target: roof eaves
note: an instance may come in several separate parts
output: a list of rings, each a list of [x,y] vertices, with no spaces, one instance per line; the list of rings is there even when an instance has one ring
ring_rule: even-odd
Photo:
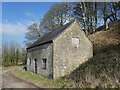
[[[27,50],[35,47],[39,47],[38,46],[50,43],[53,43],[53,40],[51,40],[46,42],[33,46],[25,48],[27,49]]]

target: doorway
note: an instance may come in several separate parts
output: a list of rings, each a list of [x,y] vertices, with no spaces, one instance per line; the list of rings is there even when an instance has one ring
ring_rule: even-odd
[[[35,63],[35,67],[33,68],[35,68],[34,72],[37,74],[37,59],[34,59]]]

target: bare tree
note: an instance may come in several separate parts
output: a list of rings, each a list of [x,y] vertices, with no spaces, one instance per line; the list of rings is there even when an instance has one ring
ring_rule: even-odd
[[[40,26],[36,23],[34,23],[30,25],[27,29],[27,31],[25,35],[25,42],[26,46],[29,46],[31,44],[40,37],[42,36],[43,32],[40,28]]]
[[[65,3],[60,3],[62,4],[57,4],[53,5],[50,9],[44,16],[41,22],[41,27],[42,25],[45,29],[49,30],[53,30],[63,25],[67,22],[68,22],[70,18],[70,14],[69,13],[70,9],[69,5],[68,5]]]
[[[19,58],[20,52],[20,44],[14,41],[10,42],[8,42],[4,41],[2,47],[3,45],[2,50],[2,65],[5,66],[17,65],[18,63],[18,61],[20,57]]]
[[[97,26],[97,3],[93,2],[79,2],[74,4],[76,4],[75,8],[74,6],[74,11],[75,13],[78,17],[81,23],[83,23],[83,27],[86,33],[87,36],[90,32],[91,33],[95,32],[95,30]]]

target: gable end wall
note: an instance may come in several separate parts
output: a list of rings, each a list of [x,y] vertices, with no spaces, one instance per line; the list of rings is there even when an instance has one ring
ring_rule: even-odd
[[[75,69],[81,64],[83,63],[93,56],[93,50],[92,43],[88,40],[84,34],[84,32],[80,30],[80,27],[79,27],[77,22],[76,21],[71,25],[58,36],[53,42],[53,53],[54,51],[53,58],[53,78],[56,79],[67,74],[68,74]],[[79,46],[78,48],[74,48],[72,45],[72,37],[76,37],[79,38],[80,42]]]

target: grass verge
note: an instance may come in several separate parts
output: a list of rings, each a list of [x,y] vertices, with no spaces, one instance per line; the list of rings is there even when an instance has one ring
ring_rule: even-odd
[[[26,81],[34,84],[40,87],[41,88],[63,88],[64,86],[64,81],[60,80],[54,80],[48,79],[38,74],[33,73],[29,71],[26,71],[17,66],[15,66],[11,68],[11,73],[20,78]]]

